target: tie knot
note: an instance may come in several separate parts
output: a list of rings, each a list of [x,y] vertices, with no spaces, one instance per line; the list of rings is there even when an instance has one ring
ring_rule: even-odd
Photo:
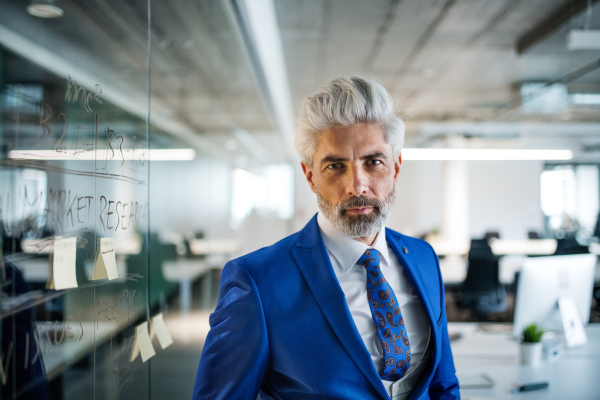
[[[380,253],[378,250],[374,249],[367,249],[358,260],[358,263],[362,265],[366,268],[370,267],[368,266],[380,265]]]

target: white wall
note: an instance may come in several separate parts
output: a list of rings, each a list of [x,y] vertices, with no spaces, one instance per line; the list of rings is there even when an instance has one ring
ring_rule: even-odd
[[[482,237],[486,231],[498,231],[503,238],[526,238],[528,229],[543,232],[543,220],[539,198],[539,178],[543,168],[543,161],[467,161],[469,214],[468,219],[468,230],[470,237]],[[388,227],[409,235],[419,236],[434,229],[441,229],[443,217],[443,195],[444,163],[440,161],[403,161],[397,187],[397,202],[388,222]],[[307,210],[315,206],[314,193],[311,199],[304,194],[297,196],[298,203],[296,208],[304,219]]]
[[[166,231],[181,233],[200,231],[204,231],[207,238],[214,239],[230,238],[234,236],[229,224],[231,197],[231,172],[229,164],[216,158],[199,153],[194,161],[174,161],[152,162],[150,168],[150,206],[151,214],[150,225],[152,231],[162,233]]]
[[[241,227],[235,231],[234,236],[240,245],[239,256],[273,244],[292,233],[290,225],[292,221],[285,221],[273,216],[262,216],[253,211],[244,221]]]
[[[387,226],[408,235],[419,235],[441,227],[443,217],[442,213],[443,179],[442,162],[436,161],[404,161],[401,166],[401,170],[397,185],[397,198],[396,205],[388,222]]]
[[[470,161],[469,169],[470,233],[472,237],[482,237],[486,231],[499,231],[501,238],[520,239],[526,238],[528,230],[535,230],[543,234],[543,216],[540,205],[540,175],[543,170],[543,161]]]

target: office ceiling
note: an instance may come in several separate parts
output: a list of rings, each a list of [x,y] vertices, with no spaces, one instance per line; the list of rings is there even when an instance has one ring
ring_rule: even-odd
[[[284,62],[292,120],[296,116],[305,98],[332,78],[342,75],[359,74],[376,77],[391,92],[408,125],[408,144],[415,146],[441,146],[449,133],[469,137],[473,146],[536,147],[571,147],[584,158],[600,158],[600,114],[600,105],[573,104],[573,94],[600,94],[600,52],[596,50],[567,50],[566,39],[569,29],[600,29],[600,1],[578,0],[272,0],[281,47],[272,51],[280,54]],[[151,2],[151,91],[152,117],[158,130],[167,132],[179,146],[182,142],[239,160],[241,156],[252,163],[278,162],[287,158],[283,141],[289,141],[289,133],[281,135],[282,123],[269,88],[269,72],[257,54],[255,30],[247,20],[243,0],[176,0]],[[147,1],[63,1],[64,17],[45,21],[26,14],[27,0],[9,0],[0,5],[0,27],[16,34],[19,39],[50,51],[65,63],[52,69],[51,61],[40,59],[37,63],[59,75],[97,79],[114,89],[113,101],[141,115],[148,88]],[[37,79],[17,67],[9,74],[15,79]],[[523,97],[522,86],[528,84],[539,84],[530,97]],[[19,54],[18,45],[8,49]],[[166,146],[167,139],[156,142]],[[27,59],[33,55],[21,53]]]

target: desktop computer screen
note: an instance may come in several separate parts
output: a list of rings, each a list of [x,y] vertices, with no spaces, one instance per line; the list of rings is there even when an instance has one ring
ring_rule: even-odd
[[[558,304],[560,298],[571,298],[584,325],[588,324],[589,320],[597,256],[593,254],[554,256],[529,258],[524,262],[520,273],[516,297],[513,334],[519,338],[524,327],[535,322],[546,330],[562,331],[562,322]]]

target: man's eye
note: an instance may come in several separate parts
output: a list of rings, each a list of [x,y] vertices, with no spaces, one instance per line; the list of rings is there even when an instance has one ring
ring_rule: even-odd
[[[341,163],[332,163],[334,164],[329,164],[327,167],[327,168],[332,169],[339,169],[343,167],[343,164]]]
[[[383,162],[380,160],[370,160],[368,161],[369,165],[379,165]]]

